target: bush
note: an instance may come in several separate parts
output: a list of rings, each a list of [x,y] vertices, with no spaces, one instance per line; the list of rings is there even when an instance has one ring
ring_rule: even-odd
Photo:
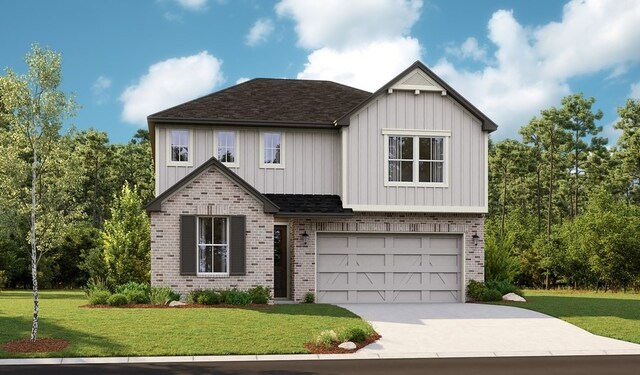
[[[140,283],[131,281],[116,287],[116,293],[125,295],[130,303],[135,304],[145,304],[150,303],[150,285],[145,283]]]
[[[245,305],[250,304],[252,300],[250,295],[246,292],[240,291],[236,289],[233,289],[226,292],[224,298],[224,303],[232,305]]]
[[[220,294],[212,290],[203,290],[199,293],[195,302],[198,304],[205,305],[212,305],[219,304],[221,301]]]
[[[127,297],[123,294],[117,293],[112,295],[108,298],[107,303],[111,306],[120,306],[125,305],[129,302],[128,301]]]
[[[499,291],[503,295],[510,293],[514,293],[523,296],[523,291],[516,286],[506,281],[501,281],[491,280],[485,282],[485,286],[489,289],[494,289]]]
[[[482,301],[493,302],[497,301],[501,301],[502,299],[503,294],[498,290],[494,289],[486,289],[483,294],[482,299]]]
[[[271,298],[271,294],[269,288],[262,286],[257,286],[247,291],[251,298],[252,303],[257,304],[267,304]]]
[[[315,303],[315,296],[313,292],[306,292],[304,296],[304,303]]]
[[[195,289],[188,292],[185,301],[189,304],[197,304],[197,302],[198,296],[199,296],[205,291],[202,289]]]
[[[362,342],[367,339],[369,335],[364,329],[357,327],[353,327],[345,330],[340,336],[340,341],[344,342],[348,341],[357,342]]]
[[[111,293],[107,290],[103,290],[95,289],[96,290],[91,290],[88,292],[89,302],[90,305],[105,305],[107,304],[110,297],[111,297]]]
[[[173,301],[178,301],[180,298],[180,294],[176,293],[167,287],[151,287],[150,294],[150,303],[154,305],[165,305]]]
[[[470,280],[467,286],[467,290],[466,294],[471,300],[476,301],[482,301],[484,296],[484,294],[487,288],[483,282],[479,282],[474,280]]]
[[[335,331],[331,330],[325,330],[327,331],[322,331],[317,337],[315,341],[316,345],[328,347],[332,345],[333,343],[338,341],[338,337]]]

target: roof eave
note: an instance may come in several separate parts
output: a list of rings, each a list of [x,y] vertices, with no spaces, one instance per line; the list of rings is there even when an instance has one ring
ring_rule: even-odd
[[[213,119],[191,118],[176,118],[154,117],[149,116],[148,119],[148,123],[167,124],[173,124],[204,125],[218,125],[241,126],[253,127],[258,126],[288,127],[303,128],[323,128],[325,129],[334,127],[334,122],[308,122],[300,121],[296,122],[290,121],[263,120],[245,119]]]

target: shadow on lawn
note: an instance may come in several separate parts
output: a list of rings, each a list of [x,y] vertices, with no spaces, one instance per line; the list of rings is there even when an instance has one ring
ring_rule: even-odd
[[[619,299],[608,297],[599,298],[597,297],[588,297],[538,296],[525,296],[529,302],[522,306],[526,308],[560,317],[604,317],[609,316],[632,320],[640,320],[640,299]]]
[[[76,290],[75,291],[53,290],[41,290],[39,293],[39,300],[48,299],[80,299],[84,298],[84,294]],[[29,290],[5,290],[0,292],[0,299],[20,299],[31,298],[33,292]]]
[[[79,356],[78,351],[79,348],[87,347],[108,348],[107,352],[111,353],[115,352],[122,351],[123,347],[119,344],[103,337],[92,335],[65,327],[59,325],[46,318],[41,318],[39,323],[38,338],[49,338],[64,339],[68,341],[69,345],[66,349],[57,352],[39,353],[10,353],[5,351],[0,348],[0,358],[51,357],[70,357]],[[32,319],[29,317],[14,317],[0,316],[0,346],[9,341],[29,338],[30,334]]]
[[[343,308],[334,305],[324,304],[282,304],[263,308],[255,308],[255,311],[257,311],[268,314],[282,314],[289,315],[312,316],[332,317],[349,318],[358,318],[358,316]]]

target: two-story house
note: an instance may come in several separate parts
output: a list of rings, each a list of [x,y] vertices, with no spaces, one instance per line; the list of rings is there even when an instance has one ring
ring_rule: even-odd
[[[273,290],[274,297],[302,301],[306,292],[314,292],[318,302],[464,302],[464,287],[469,280],[484,280],[483,231],[488,199],[488,135],[497,128],[493,122],[419,61],[374,93],[327,81],[280,79],[254,79],[149,116],[148,120],[156,171],[156,199],[146,206],[151,218],[151,276],[153,285],[164,285],[183,292],[196,288],[249,288],[262,284]]]

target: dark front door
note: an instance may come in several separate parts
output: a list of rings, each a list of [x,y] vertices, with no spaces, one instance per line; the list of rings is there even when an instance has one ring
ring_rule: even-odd
[[[274,298],[287,298],[287,279],[288,275],[287,264],[287,227],[282,225],[276,225],[274,228]]]

